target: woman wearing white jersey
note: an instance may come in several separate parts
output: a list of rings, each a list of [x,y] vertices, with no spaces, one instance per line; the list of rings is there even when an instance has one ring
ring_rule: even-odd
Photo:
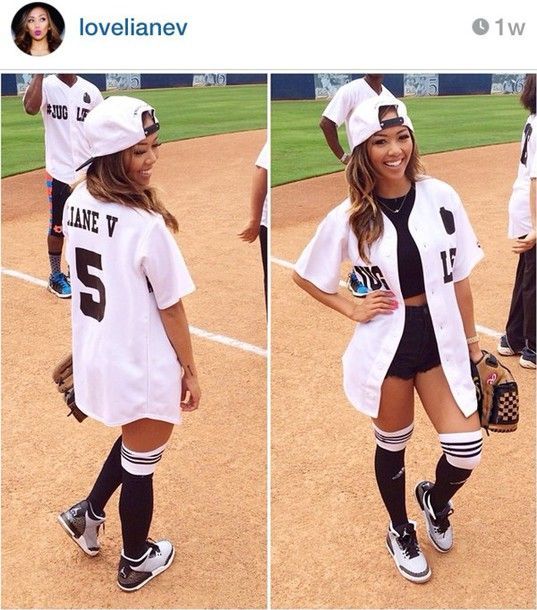
[[[509,203],[509,216],[508,237],[515,240],[512,250],[519,258],[506,329],[506,333],[501,337],[497,349],[500,354],[508,356],[520,354],[519,364],[525,368],[536,369],[536,274],[535,269],[536,259],[536,195],[537,173],[537,126],[536,103],[536,74],[527,74],[525,80],[520,100],[522,104],[530,114],[525,124],[522,135],[521,151],[517,177],[514,183]]]
[[[169,230],[177,230],[177,220],[167,211],[156,192],[150,185],[153,168],[158,158],[158,123],[154,109],[142,101],[128,97],[109,97],[86,118],[85,129],[92,153],[86,179],[77,186],[66,203],[63,220],[72,285],[73,362],[76,403],[85,414],[109,426],[121,426],[121,432],[87,498],[60,515],[59,521],[70,536],[89,556],[99,553],[98,532],[105,519],[104,507],[111,496],[121,484],[119,507],[123,544],[118,572],[118,586],[127,591],[138,589],[169,566],[174,556],[174,546],[167,540],[152,542],[148,537],[153,509],[152,476],[175,425],[180,422],[180,412],[198,408],[200,393],[187,320],[181,299],[195,288],[179,250]]]
[[[345,392],[353,406],[371,417],[376,441],[375,472],[380,492],[390,518],[386,543],[400,573],[412,582],[426,582],[432,573],[416,539],[415,521],[409,520],[406,510],[404,452],[413,430],[415,388],[428,415],[438,433],[443,452],[436,469],[435,481],[420,481],[415,490],[418,505],[424,516],[428,536],[436,550],[447,553],[453,546],[453,532],[448,517],[453,511],[451,499],[480,461],[482,437],[469,361],[482,357],[475,329],[469,275],[473,267],[483,256],[458,195],[447,184],[424,175],[415,144],[412,124],[401,101],[381,96],[363,102],[353,113],[349,124],[355,145],[347,170],[350,197],[328,214],[296,263],[294,278],[297,284],[317,300],[359,324],[343,358]],[[362,286],[368,287],[366,297],[351,300],[338,293],[341,263],[349,259]]]

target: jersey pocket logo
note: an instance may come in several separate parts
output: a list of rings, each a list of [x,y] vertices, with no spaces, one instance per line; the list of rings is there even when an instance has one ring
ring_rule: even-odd
[[[455,225],[453,213],[442,206],[440,209],[440,214],[446,231],[448,235],[452,235],[455,231]]]

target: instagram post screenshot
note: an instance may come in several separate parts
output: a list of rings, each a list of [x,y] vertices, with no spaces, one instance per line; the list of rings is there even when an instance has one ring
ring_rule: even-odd
[[[139,4],[6,1],[0,9],[4,26],[0,40],[1,292],[0,607],[5,608],[327,609],[536,608],[536,225],[537,217],[536,10],[520,0],[506,5],[494,0],[457,8],[420,3],[373,5],[344,0],[318,8],[303,1],[253,4],[245,0]]]

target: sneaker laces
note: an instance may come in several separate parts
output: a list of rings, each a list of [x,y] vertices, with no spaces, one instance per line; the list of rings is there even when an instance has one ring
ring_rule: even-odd
[[[159,546],[155,542],[155,541],[149,538],[148,538],[146,542],[149,549],[151,549],[149,556],[161,555],[161,551]]]
[[[411,526],[404,526],[402,533],[398,533],[398,543],[404,554],[410,559],[414,558],[420,555],[420,549],[417,540],[416,533],[413,527]]]
[[[432,518],[432,521],[436,531],[440,534],[445,534],[450,526],[449,516],[454,512],[452,507],[448,504],[445,508]]]
[[[61,288],[62,289],[69,289],[70,287],[69,281],[68,280],[64,273],[60,273],[54,276],[53,275],[53,279]]]

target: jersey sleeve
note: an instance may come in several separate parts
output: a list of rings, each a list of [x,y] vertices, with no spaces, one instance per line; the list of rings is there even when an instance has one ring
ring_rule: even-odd
[[[453,191],[454,205],[454,215],[456,238],[456,254],[453,269],[453,278],[454,282],[461,281],[469,276],[473,268],[484,256],[483,251],[475,234],[463,205],[458,195]]]
[[[159,309],[164,309],[175,304],[183,297],[195,290],[194,284],[178,246],[170,232],[167,228],[161,215],[146,234],[141,246],[141,264],[148,281],[151,286]]]
[[[269,165],[268,144],[269,143],[265,143],[265,144],[260,152],[256,161],[255,164],[258,167],[268,170]]]
[[[348,237],[349,227],[345,210],[347,206],[342,204],[328,214],[318,227],[314,236],[303,251],[295,265],[295,270],[298,275],[314,284],[318,288],[324,292],[332,294],[337,293],[339,286],[341,263],[348,258]]]
[[[101,92],[98,88],[95,88],[95,95],[94,102],[92,105],[92,109],[103,101],[104,101],[104,98]]]
[[[338,90],[323,112],[323,116],[334,122],[338,127],[343,124],[350,111],[353,109],[352,99],[347,85],[342,85]]]

